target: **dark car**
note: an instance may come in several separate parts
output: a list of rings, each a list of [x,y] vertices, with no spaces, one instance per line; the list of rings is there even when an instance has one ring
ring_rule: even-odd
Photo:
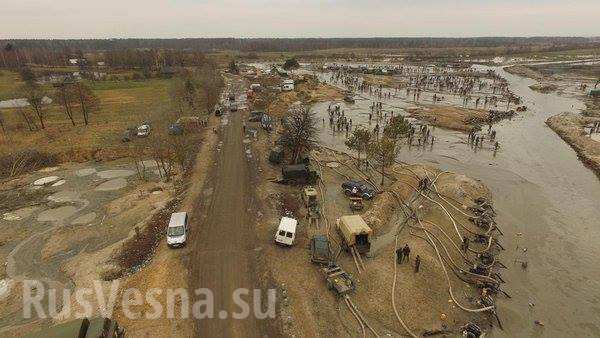
[[[312,237],[310,242],[311,260],[313,263],[324,264],[326,265],[330,263],[331,255],[330,243],[325,235],[316,235]]]
[[[252,111],[250,114],[249,118],[249,122],[260,122],[263,116],[264,112],[262,111]]]
[[[345,195],[352,197],[360,197],[367,200],[372,199],[375,195],[375,190],[369,183],[362,181],[347,181],[341,184],[344,191]]]

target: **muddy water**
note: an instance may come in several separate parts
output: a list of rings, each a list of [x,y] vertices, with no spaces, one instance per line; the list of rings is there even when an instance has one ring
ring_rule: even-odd
[[[531,337],[600,336],[600,269],[595,258],[600,256],[600,192],[600,180],[579,161],[574,151],[544,124],[547,118],[564,111],[575,111],[584,107],[579,100],[534,92],[527,87],[535,81],[509,74],[496,67],[498,72],[508,80],[512,91],[523,98],[530,110],[509,121],[504,121],[494,126],[501,145],[500,151],[495,155],[488,144],[476,153],[469,148],[464,134],[436,129],[434,133],[436,141],[433,147],[403,147],[400,160],[411,162],[430,162],[448,170],[460,172],[481,180],[492,190],[500,224],[505,235],[501,241],[506,249],[501,259],[509,268],[502,275],[509,282],[503,287],[511,294],[512,299],[498,298],[499,312],[505,331],[495,330],[492,336]],[[327,104],[318,104],[315,109],[320,119],[325,118],[320,134],[321,142],[342,150],[344,137],[342,133],[333,133],[329,128],[326,110]],[[354,105],[341,105],[353,122],[368,124],[369,100],[360,100]],[[391,100],[387,109],[392,110],[410,105],[399,100]],[[523,270],[514,260],[528,260],[528,270]],[[543,327],[534,324],[535,319],[544,322]]]

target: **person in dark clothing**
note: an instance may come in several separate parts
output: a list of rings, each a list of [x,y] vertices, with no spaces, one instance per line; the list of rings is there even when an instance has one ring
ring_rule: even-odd
[[[396,248],[396,256],[397,264],[401,264],[403,259],[403,253],[402,249],[398,248],[397,250]]]
[[[415,261],[414,272],[417,273],[419,272],[420,265],[421,261],[421,259],[419,255],[417,255]]]
[[[405,244],[404,248],[402,249],[403,253],[403,257],[404,255],[403,261],[404,259],[405,258],[407,262],[409,261],[410,249],[408,245],[409,244]]]

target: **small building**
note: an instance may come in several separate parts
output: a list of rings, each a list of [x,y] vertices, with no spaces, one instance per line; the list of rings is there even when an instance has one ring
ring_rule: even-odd
[[[367,225],[363,218],[359,215],[345,215],[340,218],[337,223],[338,230],[339,230],[345,243],[349,247],[355,246],[357,250],[361,255],[370,251],[370,240],[373,233],[372,229]]]

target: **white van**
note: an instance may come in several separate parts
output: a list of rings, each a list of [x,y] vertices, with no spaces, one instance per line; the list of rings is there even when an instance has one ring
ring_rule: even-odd
[[[169,247],[175,247],[184,246],[186,243],[188,230],[187,221],[187,213],[185,212],[172,213],[167,230],[167,243]]]
[[[287,79],[283,81],[282,86],[282,90],[285,91],[290,91],[294,90],[294,80],[292,79]]]
[[[298,222],[297,220],[292,218],[286,217],[282,217],[279,226],[275,235],[275,241],[276,243],[290,246],[293,245],[294,239],[295,239],[296,229]]]

